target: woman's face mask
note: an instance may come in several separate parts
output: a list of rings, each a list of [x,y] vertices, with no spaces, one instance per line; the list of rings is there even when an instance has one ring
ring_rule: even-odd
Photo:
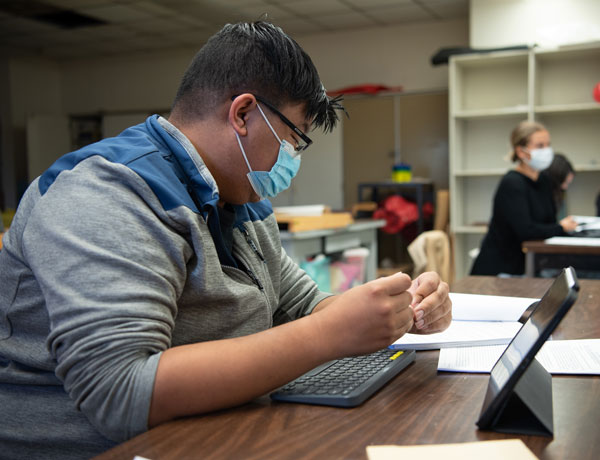
[[[261,107],[257,104],[263,118],[280,144],[279,152],[277,160],[270,171],[253,171],[249,163],[237,131],[235,134],[242,153],[249,170],[247,174],[248,179],[252,187],[258,196],[262,199],[275,196],[288,188],[298,171],[300,166],[301,156],[288,141],[280,139],[263,112]]]
[[[532,158],[527,162],[529,166],[538,171],[544,170],[551,165],[554,155],[552,147],[544,147],[546,148],[533,149],[528,152]]]

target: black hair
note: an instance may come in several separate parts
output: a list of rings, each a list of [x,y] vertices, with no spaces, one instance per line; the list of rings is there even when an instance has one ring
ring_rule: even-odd
[[[552,162],[549,167],[542,171],[541,174],[546,175],[552,184],[553,198],[558,210],[558,208],[563,204],[565,191],[562,189],[562,185],[570,173],[575,174],[574,169],[571,163],[563,153],[555,153]]]
[[[313,62],[297,43],[277,26],[265,21],[248,23],[227,24],[207,41],[193,59],[184,75],[173,104],[173,110],[180,116],[193,119],[202,119],[220,104],[237,95],[248,92],[260,96],[278,108],[291,103],[300,103],[305,105],[306,120],[312,120],[313,127],[331,131],[339,119],[337,111],[344,110],[340,97],[330,98],[326,93]]]

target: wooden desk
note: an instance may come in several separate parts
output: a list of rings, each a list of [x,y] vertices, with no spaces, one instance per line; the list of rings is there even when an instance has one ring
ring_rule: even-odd
[[[597,267],[600,271],[600,246],[568,245],[548,244],[543,241],[526,241],[522,243],[522,249],[525,254],[525,276],[530,277],[535,277],[536,255],[543,254],[549,254],[580,257],[584,256],[588,257],[593,256],[599,257]],[[577,269],[576,263],[573,263],[575,269]]]
[[[131,459],[137,454],[153,460],[206,458],[215,459],[366,459],[366,446],[384,444],[411,445],[416,444],[451,443],[496,439],[521,438],[540,459],[596,459],[600,450],[600,377],[553,376],[554,418],[555,437],[521,436],[478,431],[476,425],[488,382],[488,375],[437,372],[438,351],[420,351],[416,361],[373,397],[357,408],[345,409],[271,402],[266,396],[244,406],[207,415],[187,418],[164,424],[108,451],[96,459]],[[600,281],[582,279],[580,297],[554,334],[554,338],[600,338]],[[454,283],[452,290],[458,292],[522,296],[541,296],[551,283],[550,279],[504,279],[493,277],[469,277]]]

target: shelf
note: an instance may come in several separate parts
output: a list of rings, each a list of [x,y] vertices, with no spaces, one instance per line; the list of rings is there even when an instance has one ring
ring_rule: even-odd
[[[577,164],[573,165],[574,168],[576,173],[585,172],[600,172],[600,163],[598,164]]]
[[[487,233],[488,228],[487,226],[479,225],[474,225],[470,226],[458,226],[454,228],[453,232],[456,234],[483,234]]]
[[[468,117],[473,116],[488,116],[492,117],[513,115],[525,113],[529,103],[528,82],[528,51],[519,52],[481,54],[450,58],[450,85],[453,90],[450,96],[450,113],[455,114],[464,114]]]
[[[459,177],[472,177],[495,176],[503,176],[510,168],[506,168],[504,169],[488,169],[472,170],[454,171],[454,176]]]
[[[528,107],[525,105],[519,105],[519,106],[495,108],[483,109],[475,109],[458,111],[454,114],[454,118],[461,119],[489,118],[492,119],[508,117],[512,117],[517,115],[521,115],[525,117],[528,115]]]
[[[464,55],[460,55],[452,56],[451,59],[462,66],[471,68],[488,67],[491,65],[501,65],[509,63],[520,63],[527,62],[529,51],[527,50],[519,50],[517,51],[505,51],[485,53],[476,53]]]
[[[584,60],[591,59],[595,57],[600,57],[600,49],[597,44],[591,44],[575,45],[558,48],[545,48],[547,49],[539,48],[533,50],[536,59],[540,61],[553,61],[564,62],[571,59],[580,60]]]
[[[506,159],[511,149],[510,134],[517,124],[526,119],[543,123],[550,133],[554,150],[565,154],[574,166],[576,177],[566,195],[567,213],[585,215],[595,215],[594,201],[600,181],[600,104],[594,101],[592,92],[600,77],[600,46],[595,44],[550,50],[533,49],[516,52],[495,52],[451,57],[449,63],[449,99],[450,205],[451,227],[455,235],[454,250],[456,279],[466,276],[473,261],[468,252],[480,245],[487,230],[487,225],[472,225],[473,222],[488,222],[492,214],[493,198],[500,179],[513,166]]]
[[[597,84],[600,73],[600,47],[592,47],[588,46],[574,48],[566,51],[554,50],[545,52],[541,51],[534,53],[535,67],[535,106],[547,107],[562,106],[590,106],[595,104],[592,95],[593,88]]]
[[[600,103],[592,102],[587,103],[561,104],[550,105],[534,106],[534,113],[545,114],[554,114],[552,113],[561,114],[573,114],[594,113],[592,114],[600,113]]]

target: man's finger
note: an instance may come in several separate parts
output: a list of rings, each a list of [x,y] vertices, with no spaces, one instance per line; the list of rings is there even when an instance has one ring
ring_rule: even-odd
[[[434,324],[441,320],[445,327],[450,323],[451,317],[451,310],[452,304],[448,294],[449,289],[446,283],[441,283],[437,291],[426,298],[415,310],[415,328],[422,330],[427,330]]]
[[[395,296],[403,293],[409,290],[412,282],[410,278],[407,274],[400,272],[386,277],[379,278],[373,282],[381,285],[387,294],[391,296]]]

